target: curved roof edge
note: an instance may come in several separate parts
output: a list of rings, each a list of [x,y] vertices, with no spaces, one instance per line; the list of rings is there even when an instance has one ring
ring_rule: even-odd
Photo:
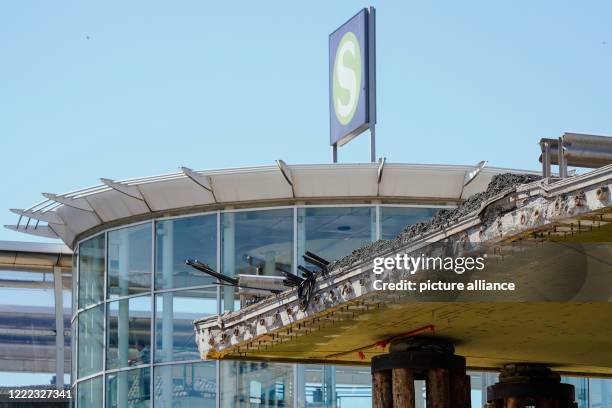
[[[11,209],[19,217],[17,223],[6,227],[16,231],[51,238],[58,238],[71,247],[82,237],[105,228],[151,218],[164,214],[176,212],[188,213],[239,205],[260,206],[267,203],[306,201],[379,200],[383,201],[406,200],[445,203],[454,203],[485,189],[493,175],[506,172],[534,174],[538,172],[490,167],[484,168],[472,182],[466,184],[466,177],[474,170],[474,166],[452,165],[384,163],[328,164],[311,164],[289,165],[278,159],[276,166],[266,166],[197,171],[184,167],[177,173],[118,181],[102,178],[99,185],[62,194],[42,193],[46,200],[26,209]]]

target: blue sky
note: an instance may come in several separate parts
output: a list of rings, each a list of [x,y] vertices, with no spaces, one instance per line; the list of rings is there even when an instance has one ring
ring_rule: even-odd
[[[486,158],[493,165],[537,170],[538,138],[559,136],[565,131],[612,134],[612,45],[612,2],[529,1],[507,2],[375,1],[368,3],[342,1],[264,2],[61,2],[13,1],[0,4],[0,175],[0,225],[16,222],[8,208],[25,208],[41,199],[40,192],[62,192],[99,183],[100,176],[118,179],[172,172],[183,166],[201,169],[270,164],[279,157],[290,163],[328,163],[328,34],[363,6],[373,5],[377,8],[378,42],[378,152],[392,162],[472,164]],[[369,160],[368,137],[361,137],[339,151],[340,162],[360,162]],[[1,228],[0,239],[37,240]]]

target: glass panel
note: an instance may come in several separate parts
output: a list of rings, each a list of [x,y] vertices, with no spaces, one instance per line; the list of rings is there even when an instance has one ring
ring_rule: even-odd
[[[186,364],[168,365],[156,367],[154,371],[155,395],[155,407],[161,407],[184,408],[193,407],[215,407],[216,397],[216,362],[212,361],[202,362],[203,363]]]
[[[166,289],[205,285],[211,284],[214,279],[203,273],[195,270],[185,264],[185,259],[196,259],[210,266],[216,271],[217,267],[216,263],[217,251],[216,247],[217,235],[217,218],[216,214],[162,221],[156,223],[156,264],[155,285],[156,289]]]
[[[108,297],[113,298],[150,291],[152,268],[152,239],[151,224],[149,223],[113,231],[108,233]]]
[[[589,401],[591,407],[604,408],[612,408],[612,379],[589,379]]]
[[[244,274],[276,276],[280,275],[279,270],[291,271],[292,267],[293,247],[293,208],[285,209],[222,213],[222,272],[227,275],[234,276],[240,274]],[[235,310],[237,306],[237,300],[234,288],[224,286],[222,290],[223,302],[223,310]]]
[[[74,253],[72,259],[72,283],[71,290],[72,288],[71,311],[71,315],[75,315],[78,308],[77,300],[78,284],[77,286],[78,278],[77,280],[78,268],[78,248]]]
[[[103,301],[105,252],[104,233],[81,244],[79,250],[80,255],[79,260],[79,277],[78,281],[79,291],[79,296],[78,303],[80,308]]]
[[[78,319],[78,374],[79,378],[96,373],[103,369],[103,363],[104,313],[103,305],[100,305],[86,311],[80,313]]]
[[[144,296],[110,302],[107,306],[107,369],[111,369],[150,363],[151,309],[151,296]]]
[[[70,362],[71,360],[70,367],[71,367],[70,384],[74,384],[76,380],[77,376],[77,372],[76,361],[77,361],[76,354],[77,356],[76,345],[77,341],[76,336],[78,324],[78,319],[75,319],[70,328],[71,332],[71,337]]]
[[[389,240],[394,238],[406,227],[431,218],[441,209],[437,208],[400,207],[399,207],[380,207],[381,235],[382,239]]]
[[[82,382],[77,385],[77,393],[76,397],[78,408],[102,408],[102,399],[101,397],[103,392],[102,388],[102,375]]]
[[[193,291],[170,292],[156,295],[156,339],[155,362],[167,362],[179,360],[191,360],[200,358],[197,347],[193,325],[193,321],[199,318],[217,313],[217,287]]]
[[[106,375],[106,408],[112,408],[119,407],[123,408],[150,407],[150,369],[147,368],[122,371]]]
[[[298,384],[297,388],[298,396],[298,406],[306,408],[333,406],[333,388],[330,387],[332,384],[330,380],[332,366],[314,365],[303,365],[299,364],[297,368],[298,372]]]
[[[226,408],[241,406],[293,407],[293,365],[261,362],[251,362],[221,361],[221,375],[220,379],[221,391],[221,407]]]
[[[375,210],[371,207],[339,207],[335,208],[298,208],[298,249],[299,263],[305,266],[301,258],[305,251],[310,251],[330,261],[339,259],[349,254],[356,249],[375,240],[376,235],[375,216]]]
[[[338,407],[364,408],[368,408],[372,406],[371,385],[371,372],[370,367],[354,367],[338,366],[334,367],[335,375],[332,377],[335,382],[335,394],[334,392],[335,401]]]
[[[588,408],[588,387],[586,378],[568,377],[562,377],[561,382],[573,385],[575,393],[575,401],[577,404],[577,408]],[[590,406],[594,407],[598,405],[592,404]]]

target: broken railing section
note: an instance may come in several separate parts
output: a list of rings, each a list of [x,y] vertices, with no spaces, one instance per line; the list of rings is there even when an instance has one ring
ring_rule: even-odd
[[[317,269],[312,271],[300,265],[298,268],[302,273],[302,278],[296,275],[283,269],[279,269],[284,277],[253,275],[239,275],[237,279],[218,272],[213,269],[208,265],[193,259],[188,259],[184,262],[193,268],[206,274],[216,279],[219,286],[232,286],[240,289],[241,307],[245,307],[273,294],[278,294],[289,288],[297,288],[297,292],[301,309],[306,310],[311,302],[316,284],[317,278],[321,276],[326,277],[328,274],[329,261],[307,250],[303,256],[304,261]]]
[[[328,269],[330,262],[307,250],[303,256],[304,261],[318,268],[318,271],[312,271],[300,265],[296,268],[302,272],[302,277],[297,276],[287,271],[283,271],[283,275],[287,278],[283,281],[287,287],[297,288],[297,293],[301,310],[304,311],[308,308],[314,293],[317,277],[328,275]]]

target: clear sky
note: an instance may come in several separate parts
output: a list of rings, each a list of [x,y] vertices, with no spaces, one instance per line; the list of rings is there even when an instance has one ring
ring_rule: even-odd
[[[7,209],[28,207],[41,199],[40,192],[62,192],[97,184],[100,177],[119,179],[173,172],[180,166],[202,169],[271,164],[280,157],[289,163],[318,163],[330,161],[328,126],[328,34],[365,5],[377,7],[378,65],[378,153],[393,162],[472,164],[487,158],[493,166],[538,169],[538,138],[559,136],[565,131],[612,134],[612,1],[527,1],[505,2],[477,1],[374,1],[367,3],[340,1],[107,2],[3,1],[0,6],[0,225],[17,221]],[[361,162],[369,160],[368,137],[362,137],[339,151],[340,162]],[[38,239],[0,229],[0,239]]]

